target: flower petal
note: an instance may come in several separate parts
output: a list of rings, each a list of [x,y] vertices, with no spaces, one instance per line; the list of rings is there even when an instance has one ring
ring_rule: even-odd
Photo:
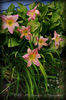
[[[33,21],[35,19],[36,15],[34,14],[31,18]]]
[[[38,66],[40,66],[40,64],[38,60],[39,59],[35,59],[34,61],[33,59],[33,63]]]
[[[37,58],[41,58],[40,54],[37,54],[36,58],[37,56]]]
[[[11,34],[13,34],[14,28],[16,26],[12,25],[14,26],[8,26],[8,29]]]
[[[44,42],[43,46],[44,44],[44,46],[48,46],[48,44]]]
[[[43,36],[40,36],[40,39],[43,39]]]
[[[30,54],[32,50],[29,48],[27,50],[28,54]]]
[[[30,67],[32,63],[31,64],[31,60],[29,60],[27,64],[27,67]]]
[[[34,8],[35,11],[38,6],[38,3]]]
[[[22,26],[22,30],[23,30],[27,27],[24,26]]]
[[[7,17],[8,16],[3,15],[1,17],[4,23],[5,21],[6,23]]]
[[[26,36],[25,36],[27,40],[31,40],[31,36],[33,35],[29,34]]]
[[[15,20],[13,21],[17,21],[17,20],[19,16],[18,14],[16,15],[12,15],[12,18]]]
[[[48,39],[49,38],[44,38],[42,39],[46,42]]]
[[[30,26],[27,26],[27,30],[30,31]]]
[[[26,55],[22,56],[25,60],[28,60],[29,56],[27,53]]]
[[[40,14],[39,10],[35,10],[35,14],[39,14],[38,15]]]
[[[16,21],[15,26],[19,27],[19,25]]]
[[[55,47],[57,44],[58,46],[60,41],[58,42],[57,42],[55,40]]]
[[[62,38],[60,38],[60,41],[64,41],[64,39]]]
[[[31,19],[31,17],[29,17],[28,20],[29,22]]]
[[[57,35],[56,31],[54,31],[54,32],[54,36],[56,39]]]
[[[41,47],[42,49],[42,45],[39,45],[38,47],[39,51]]]
[[[55,36],[54,38],[51,39],[54,40],[55,40]]]
[[[34,45],[35,45],[36,47],[37,43],[36,41]]]
[[[27,15],[30,16],[31,11],[29,11],[28,10]]]
[[[5,29],[8,27],[6,23],[3,23],[2,28]]]
[[[23,32],[20,37],[22,39],[24,35]]]
[[[59,42],[55,42],[55,44],[56,50],[59,46]]]
[[[38,48],[37,48],[33,50],[33,53],[38,54]]]

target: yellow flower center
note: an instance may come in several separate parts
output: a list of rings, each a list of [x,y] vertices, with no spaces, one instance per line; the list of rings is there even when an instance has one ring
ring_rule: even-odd
[[[42,45],[44,41],[41,39],[39,41],[40,46],[41,45]]]
[[[56,48],[57,50],[59,46],[59,45],[57,43]]]
[[[7,20],[7,24],[10,26],[14,25],[13,24],[13,20]]]
[[[33,16],[35,12],[34,10],[32,13],[31,11],[31,16]]]
[[[29,60],[34,60],[36,56],[35,54],[31,54],[29,58],[31,59]]]
[[[59,37],[56,37],[56,42],[59,42]]]
[[[27,34],[27,30],[24,30],[23,32],[26,37]]]

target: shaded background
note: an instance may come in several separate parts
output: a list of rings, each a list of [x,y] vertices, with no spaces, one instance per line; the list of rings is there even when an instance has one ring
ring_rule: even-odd
[[[36,1],[37,2],[41,2],[45,4],[49,3],[47,2],[52,2],[54,0],[0,0],[0,12],[2,12],[2,11],[7,9],[12,2],[15,6],[16,9],[18,6],[17,2],[19,2],[26,6],[29,11],[29,7],[28,7],[30,3],[31,5],[31,3]]]

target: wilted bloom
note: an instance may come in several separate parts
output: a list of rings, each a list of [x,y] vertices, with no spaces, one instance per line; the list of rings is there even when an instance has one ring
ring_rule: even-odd
[[[32,20],[30,19],[34,20],[37,14],[38,16],[40,14],[39,10],[36,10],[36,9],[38,5],[34,7],[34,9],[28,11],[27,14],[29,16],[28,21]]]
[[[2,29],[3,28],[4,29],[8,28],[9,31],[12,35],[13,33],[15,26],[19,26],[20,25],[16,22],[18,18],[18,15],[11,15],[7,16],[3,15],[1,17],[3,21]]]
[[[26,39],[29,40],[31,39],[32,34],[30,32],[30,26],[24,27],[26,26],[22,26],[22,28],[17,30],[21,33],[21,34],[20,38],[22,38],[24,35]]]
[[[60,42],[61,41],[65,40],[61,38],[59,34],[56,33],[56,31],[54,31],[54,38],[51,39],[56,41],[55,42],[56,50],[59,46]]]
[[[27,51],[29,53],[23,56],[22,57],[26,60],[28,61],[27,67],[31,66],[32,62],[33,63],[38,66],[40,66],[40,64],[38,60],[38,58],[41,58],[40,54],[38,54],[38,49],[37,48],[33,50],[32,51],[29,47]]]
[[[34,44],[37,45],[38,45],[39,51],[40,49],[44,44],[44,46],[48,46],[49,45],[45,42],[49,39],[47,38],[43,38],[43,37],[42,35],[39,39],[38,36],[36,40],[38,41]]]

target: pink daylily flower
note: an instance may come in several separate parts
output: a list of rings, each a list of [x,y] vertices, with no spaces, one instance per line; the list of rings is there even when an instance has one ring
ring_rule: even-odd
[[[17,30],[21,33],[20,39],[21,37],[22,39],[24,35],[26,39],[29,40],[31,39],[32,34],[30,32],[30,26],[24,27],[26,26],[22,26],[22,28]]]
[[[55,32],[57,31],[54,31],[54,38],[51,39],[54,40],[55,40],[55,44],[56,50],[59,46],[60,44],[60,40],[61,41],[65,40],[61,38],[60,35]]]
[[[38,5],[33,8],[35,9],[30,10],[27,12],[27,16],[29,16],[28,21],[32,20],[30,19],[34,20],[36,17],[36,15],[40,15],[40,14],[39,10],[36,10],[36,9]]]
[[[16,22],[18,18],[18,15],[11,15],[7,16],[3,15],[1,17],[3,21],[3,22],[2,28],[4,29],[8,28],[9,31],[12,35],[15,27],[16,25],[18,27],[19,26],[18,22]]]
[[[47,38],[43,38],[43,36],[39,36],[41,37],[39,39],[38,36],[36,40],[38,41],[35,43],[35,45],[39,45],[38,46],[39,51],[40,49],[44,44],[44,46],[48,46],[49,45],[45,42],[49,39]]]
[[[38,49],[37,48],[33,50],[32,51],[29,47],[27,51],[29,53],[23,56],[22,57],[26,60],[28,61],[27,66],[27,67],[31,66],[32,62],[33,63],[37,66],[40,66],[40,61],[39,63],[38,58],[41,58],[40,54],[38,54]]]

